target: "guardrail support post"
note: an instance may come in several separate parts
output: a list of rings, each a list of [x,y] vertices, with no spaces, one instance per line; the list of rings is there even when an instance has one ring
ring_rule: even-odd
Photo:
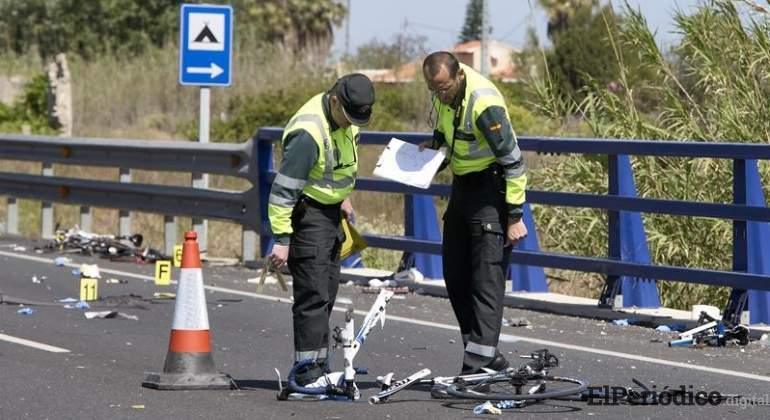
[[[5,230],[7,234],[12,235],[18,235],[19,233],[18,203],[16,198],[11,197],[7,198],[6,217],[6,225]]]
[[[548,288],[543,267],[514,264],[510,264],[508,274],[511,281],[511,290],[516,291],[539,292],[548,292]],[[528,232],[527,236],[514,247],[518,250],[535,251],[540,251],[536,229],[529,204],[525,203],[523,207],[524,212],[523,219],[527,228]]]
[[[747,272],[748,266],[748,256],[747,223],[743,220],[733,220],[733,271],[740,272]],[[735,323],[740,323],[742,314],[747,309],[748,297],[746,290],[740,289],[732,289],[728,302],[723,314],[723,319]],[[747,202],[747,189],[746,176],[747,168],[745,160],[735,159],[733,163],[733,203],[739,205],[745,205]]]
[[[620,212],[615,210],[607,210],[608,218],[608,257],[617,260],[621,260],[621,248],[620,239],[621,235],[620,228]],[[608,275],[598,303],[598,307],[613,307],[615,300],[620,290],[620,285],[619,276],[610,274]],[[618,155],[608,155],[608,177],[609,181],[608,192],[609,195],[619,195],[620,187],[618,168]]]
[[[53,203],[44,201],[41,204],[41,237],[44,239],[52,239],[54,236],[54,226]],[[52,177],[54,175],[53,164],[44,162],[42,166],[42,176]]]
[[[651,263],[647,241],[641,214],[637,212],[620,211],[621,251],[621,260],[647,264]],[[620,292],[623,296],[623,307],[656,308],[661,306],[655,279],[621,276]],[[623,196],[637,197],[637,193],[630,159],[628,155],[618,155],[619,183],[619,193]]]
[[[609,222],[609,254],[610,258],[626,261],[649,264],[650,256],[641,215],[637,212],[608,210]],[[609,275],[598,306],[607,307],[619,306],[626,307],[637,307],[656,308],[660,306],[660,302],[655,279]],[[609,194],[635,197],[637,194],[629,155],[610,155],[608,160],[609,180]],[[615,301],[619,295],[623,297],[621,302]]]
[[[764,222],[748,221],[747,226],[748,258],[748,273],[770,275],[770,223]],[[750,324],[764,323],[770,325],[770,292],[758,290],[748,290],[748,297]],[[747,204],[753,206],[766,206],[766,201],[756,160],[747,160]]]
[[[743,221],[733,221],[733,270],[748,272],[754,274],[770,274],[770,226],[767,222]],[[755,290],[747,290],[733,289],[730,296],[723,318],[732,322],[757,323],[770,323],[770,292]],[[756,160],[734,160],[734,204],[743,204],[753,206],[767,206]],[[743,313],[748,309],[748,316]]]
[[[257,255],[257,232],[251,229],[244,226],[242,230],[242,263],[246,264],[247,262],[254,261]]]
[[[92,220],[92,212],[90,206],[80,206],[80,223],[79,225],[81,229],[87,232],[91,232],[93,227]]]
[[[177,225],[175,216],[164,215],[164,254],[168,256],[173,256],[174,250],[174,246],[176,245],[177,235]]]
[[[127,236],[132,234],[131,216],[129,211],[125,210],[119,210],[119,235],[123,236]],[[122,183],[130,183],[132,179],[130,169],[120,168],[119,171],[119,181]]]
[[[258,131],[255,141],[257,141],[257,182],[259,190],[259,215],[261,223],[261,231],[257,233],[260,235],[260,256],[265,257],[272,247],[273,242],[268,215],[268,204],[271,186],[267,173],[273,170],[273,144],[268,141],[259,141],[259,133]]]
[[[410,238],[435,241],[441,241],[441,235],[439,229],[436,211],[432,196],[417,194],[404,194],[405,236]],[[442,257],[439,255],[405,252],[399,268],[406,269],[413,267],[417,268],[426,278],[443,279]]]

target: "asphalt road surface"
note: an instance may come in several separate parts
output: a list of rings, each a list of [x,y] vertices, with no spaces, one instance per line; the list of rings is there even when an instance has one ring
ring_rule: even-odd
[[[146,372],[161,370],[166,355],[175,301],[151,299],[154,292],[174,292],[175,286],[156,286],[151,278],[155,267],[75,256],[72,265],[58,268],[51,262],[56,255],[32,253],[32,243],[6,238],[0,240],[0,290],[7,299],[38,301],[49,305],[34,305],[32,315],[18,314],[18,304],[0,304],[0,419],[193,419],[366,419],[479,418],[556,419],[676,418],[681,419],[770,418],[770,349],[754,342],[745,348],[670,348],[665,344],[673,336],[642,327],[619,327],[599,320],[568,317],[506,308],[505,318],[522,317],[531,321],[531,327],[503,327],[500,349],[512,361],[535,350],[548,347],[562,362],[553,374],[586,379],[593,385],[632,386],[632,377],[652,386],[743,395],[754,402],[699,406],[667,405],[663,406],[591,405],[585,402],[545,402],[519,409],[504,410],[502,416],[475,416],[472,408],[480,402],[433,400],[425,390],[404,390],[386,404],[370,406],[365,399],[377,391],[375,376],[393,371],[399,378],[426,367],[442,377],[459,372],[463,349],[447,299],[411,294],[391,300],[384,329],[374,328],[355,361],[371,373],[357,377],[364,399],[354,402],[326,401],[276,401],[276,367],[285,375],[292,361],[290,296],[274,285],[268,285],[260,295],[247,280],[258,273],[244,268],[203,266],[215,361],[219,370],[231,374],[241,389],[218,391],[157,391],[140,387]],[[116,310],[139,318],[86,319],[82,309],[66,309],[55,301],[79,294],[79,279],[71,272],[80,262],[99,263],[103,279],[114,278],[128,281],[121,284],[99,283],[101,300],[94,303],[91,310]],[[358,286],[342,285],[338,296],[351,300],[357,312],[357,326],[375,297]],[[351,304],[338,303],[332,325],[344,325],[343,310]],[[333,369],[341,370],[341,351],[334,355]],[[13,251],[13,244],[26,246],[28,251]]]

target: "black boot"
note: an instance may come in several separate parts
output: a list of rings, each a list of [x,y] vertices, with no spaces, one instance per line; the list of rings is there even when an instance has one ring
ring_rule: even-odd
[[[319,378],[324,375],[324,366],[323,366],[317,362],[314,362],[302,367],[294,372],[297,385],[302,386],[315,382]]]

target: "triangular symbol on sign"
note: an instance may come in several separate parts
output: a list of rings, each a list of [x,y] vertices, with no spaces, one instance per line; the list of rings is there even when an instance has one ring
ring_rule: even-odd
[[[194,40],[194,42],[200,42],[219,43],[219,42],[214,35],[208,26],[209,25],[204,25],[203,29],[200,33]]]

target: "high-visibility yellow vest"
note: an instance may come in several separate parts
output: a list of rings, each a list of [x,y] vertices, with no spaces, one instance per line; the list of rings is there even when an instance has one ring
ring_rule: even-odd
[[[504,99],[502,95],[493,83],[467,65],[459,64],[464,71],[466,83],[465,95],[459,109],[455,109],[434,99],[434,106],[437,111],[437,129],[444,134],[450,158],[449,165],[454,175],[463,175],[484,170],[497,160],[501,160],[503,165],[507,165],[513,159],[520,159],[520,152],[517,147],[513,153],[519,157],[508,156],[501,158],[496,157],[486,138],[476,124],[477,119],[484,111],[493,106],[500,106],[505,112],[505,117],[510,121]],[[524,166],[520,165],[516,168],[506,170],[506,203],[518,205],[524,203],[527,178],[524,172]]]
[[[278,172],[274,181],[274,187],[293,189],[301,189],[303,194],[322,204],[334,204],[342,202],[353,190],[358,167],[357,152],[358,128],[353,126],[332,131],[323,109],[323,94],[319,94],[308,101],[291,119],[284,130],[282,141],[285,141],[289,134],[297,130],[305,130],[315,140],[319,153],[318,158],[311,169],[307,179],[299,179],[289,178]],[[287,234],[292,232],[290,216],[296,201],[284,199],[271,193],[271,197],[268,206],[268,212],[274,234]]]
[[[310,172],[308,181],[303,190],[304,194],[323,204],[334,204],[342,201],[349,196],[353,190],[358,167],[357,154],[357,141],[359,133],[358,127],[352,125],[345,129],[340,128],[332,132],[329,123],[324,115],[322,101],[323,94],[319,94],[308,101],[290,120],[283,133],[283,141],[291,131],[303,129],[311,135],[318,145],[319,157]]]
[[[494,84],[468,66],[460,64],[466,78],[465,96],[462,103],[462,111],[459,117],[459,122],[456,132],[454,126],[454,121],[456,117],[456,110],[446,105],[438,104],[438,128],[445,136],[448,148],[453,150],[451,154],[450,167],[455,175],[462,175],[483,170],[496,160],[492,150],[477,127],[475,122],[479,115],[490,106],[497,105],[507,109],[502,95]]]

